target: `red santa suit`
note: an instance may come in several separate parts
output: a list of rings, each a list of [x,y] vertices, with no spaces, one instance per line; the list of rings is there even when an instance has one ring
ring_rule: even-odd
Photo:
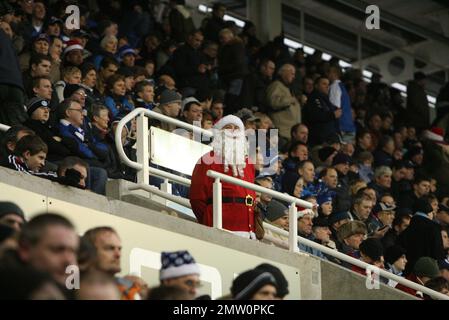
[[[195,167],[192,175],[190,191],[190,202],[194,213],[199,223],[209,226],[213,226],[213,203],[212,205],[214,179],[207,176],[207,171],[212,170],[227,175],[232,176],[232,170],[224,171],[224,166],[213,150],[202,157]],[[222,181],[222,219],[223,229],[229,230],[241,235],[245,236],[255,232],[255,227],[254,206],[256,195],[254,191],[232,184],[227,183]],[[247,158],[244,170],[244,178],[239,178],[250,183],[254,183],[255,175],[254,165],[249,163]]]

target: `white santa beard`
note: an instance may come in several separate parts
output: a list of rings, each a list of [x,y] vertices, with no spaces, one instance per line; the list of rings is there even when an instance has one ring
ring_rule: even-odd
[[[224,172],[228,172],[230,166],[232,170],[233,176],[238,177],[236,176],[244,177],[244,170],[246,166],[247,146],[247,142],[244,133],[231,133],[226,131],[224,132],[220,132],[214,136],[214,140],[212,144],[214,151],[219,157],[223,162],[224,168]]]

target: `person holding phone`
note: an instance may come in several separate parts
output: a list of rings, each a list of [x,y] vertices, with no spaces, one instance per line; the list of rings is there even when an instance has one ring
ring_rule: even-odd
[[[373,209],[371,214],[366,223],[368,227],[368,231],[370,235],[376,238],[380,239],[384,237],[387,231],[391,228],[395,215],[395,211],[396,207],[394,205],[390,205],[382,202],[379,202]]]

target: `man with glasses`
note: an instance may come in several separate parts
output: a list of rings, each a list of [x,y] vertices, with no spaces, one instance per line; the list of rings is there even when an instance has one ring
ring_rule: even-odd
[[[181,291],[185,291],[192,300],[197,296],[197,289],[201,287],[200,278],[200,270],[194,259],[188,251],[177,251],[175,252],[161,252],[161,258],[160,281],[162,286],[175,287],[179,288]]]

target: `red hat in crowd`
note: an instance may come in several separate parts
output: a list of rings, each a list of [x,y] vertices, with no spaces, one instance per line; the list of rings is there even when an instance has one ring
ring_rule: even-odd
[[[66,43],[66,47],[64,51],[64,55],[65,55],[71,51],[76,50],[84,50],[83,46],[80,44],[82,43],[77,40],[76,39],[74,40],[70,40]]]

